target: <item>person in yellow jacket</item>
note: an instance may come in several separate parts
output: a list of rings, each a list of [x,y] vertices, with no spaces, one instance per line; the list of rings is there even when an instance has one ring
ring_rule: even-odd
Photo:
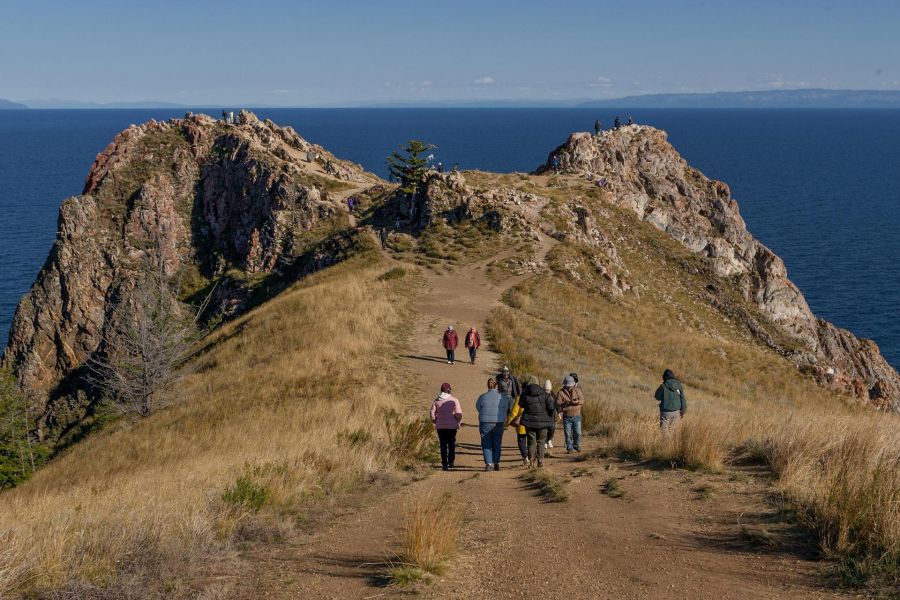
[[[526,427],[520,423],[523,411],[519,403],[519,399],[516,397],[512,409],[506,422],[506,427],[515,426],[518,448],[522,457],[522,464],[527,467],[530,463],[528,456]]]

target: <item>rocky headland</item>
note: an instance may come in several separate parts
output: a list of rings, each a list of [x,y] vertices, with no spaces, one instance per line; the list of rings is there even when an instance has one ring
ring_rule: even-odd
[[[483,186],[476,174],[428,172],[417,193],[407,197],[373,174],[304,140],[293,130],[242,112],[234,125],[200,115],[133,126],[119,134],[95,160],[81,195],[66,199],[60,208],[57,238],[36,281],[17,308],[3,360],[33,399],[46,436],[56,439],[89,415],[94,398],[83,367],[100,349],[138,273],[149,264],[161,265],[166,277],[178,281],[185,299],[211,293],[213,311],[225,317],[236,315],[279,288],[271,283],[290,281],[340,260],[372,227],[386,225],[413,238],[435,224],[480,223],[495,233],[534,241],[542,235],[595,249],[588,272],[572,266],[573,276],[594,278],[610,296],[639,295],[636,283],[620,259],[620,242],[603,231],[603,210],[590,208],[575,197],[548,209],[550,191],[542,191],[557,160],[561,173],[553,178],[571,178],[594,188],[604,203],[630,211],[701,258],[720,283],[708,285],[708,303],[744,325],[753,337],[795,364],[818,383],[880,409],[900,411],[900,378],[871,342],[817,318],[787,274],[783,261],[749,233],[726,183],[712,181],[686,163],[658,129],[632,125],[597,136],[576,132],[532,175],[515,175],[534,184],[534,192],[511,186]],[[348,215],[344,200],[351,195],[360,196],[371,210],[371,221],[358,223]],[[739,290],[742,302],[717,292],[720,287]]]

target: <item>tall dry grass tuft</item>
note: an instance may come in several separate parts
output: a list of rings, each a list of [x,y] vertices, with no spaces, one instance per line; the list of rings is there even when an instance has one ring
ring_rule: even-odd
[[[151,585],[192,581],[197,573],[226,569],[236,542],[281,535],[289,529],[310,501],[344,492],[363,481],[391,477],[398,469],[384,415],[408,402],[389,356],[377,350],[385,336],[403,337],[407,298],[398,282],[378,280],[385,267],[372,255],[363,255],[305,280],[211,335],[198,359],[197,369],[183,380],[178,391],[184,401],[139,422],[123,420],[59,456],[29,482],[0,496],[0,598],[79,584],[119,587],[129,577]]]
[[[432,490],[411,499],[404,510],[401,559],[405,564],[433,574],[441,574],[451,556],[456,552],[463,519],[462,507],[456,499],[448,493],[438,495]]]

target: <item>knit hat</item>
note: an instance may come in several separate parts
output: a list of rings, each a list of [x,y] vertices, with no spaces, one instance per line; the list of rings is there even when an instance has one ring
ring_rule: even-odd
[[[576,384],[579,383],[579,378],[577,374],[578,373],[572,372],[568,375],[573,379]]]
[[[444,393],[450,393],[451,391],[451,387],[449,383],[443,383],[441,386],[441,392]]]
[[[449,331],[453,331],[454,327],[452,325],[448,325],[448,329]]]
[[[527,379],[527,383],[531,385],[538,385],[538,380],[536,376],[533,375],[529,375]]]
[[[572,376],[566,376],[563,381],[563,386],[567,388],[569,388],[574,387],[576,382]]]
[[[552,390],[552,383],[550,380],[546,380],[544,384],[544,387],[545,391],[549,391],[548,392]]]

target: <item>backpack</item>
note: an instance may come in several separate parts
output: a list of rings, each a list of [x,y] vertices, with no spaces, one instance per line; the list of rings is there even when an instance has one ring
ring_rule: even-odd
[[[683,392],[680,388],[674,389],[670,388],[667,384],[663,384],[663,401],[660,408],[665,411],[675,411],[681,409]]]

